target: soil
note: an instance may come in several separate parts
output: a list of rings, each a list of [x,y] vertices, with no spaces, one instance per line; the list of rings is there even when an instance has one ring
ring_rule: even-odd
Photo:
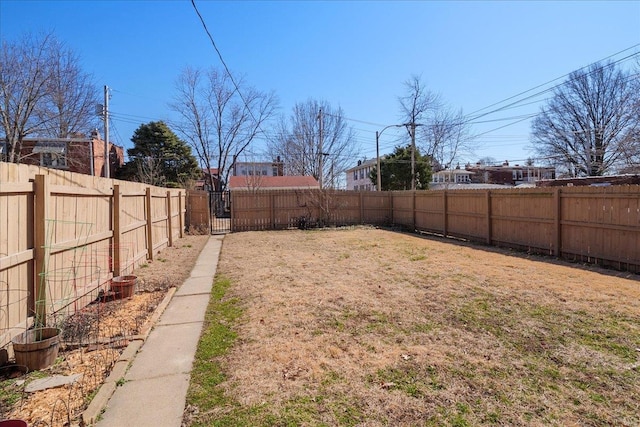
[[[178,286],[188,277],[209,235],[187,235],[156,255],[154,261],[148,261],[133,272],[137,278],[136,289],[133,297],[126,299],[114,299],[107,297],[98,300],[65,321],[62,327],[62,343],[56,363],[49,368],[7,381],[0,380],[0,395],[7,395],[17,392],[20,397],[14,402],[1,398],[0,403],[0,419],[8,418],[23,419],[30,425],[44,425],[49,426],[78,425],[81,414],[105,378],[132,336],[138,334],[171,287]],[[82,379],[71,385],[30,393],[22,393],[25,385],[33,379],[53,375],[67,375],[82,374]]]

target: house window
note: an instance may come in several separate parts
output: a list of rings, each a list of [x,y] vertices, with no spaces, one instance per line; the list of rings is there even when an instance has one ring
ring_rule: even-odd
[[[41,166],[45,167],[58,168],[62,168],[67,166],[66,156],[62,154],[52,153],[41,153]]]
[[[41,141],[35,145],[32,151],[33,154],[40,154],[40,163],[42,167],[61,168],[67,168],[67,142],[61,142]]]
[[[354,171],[354,177],[353,175],[354,180],[357,180],[358,178],[358,171],[356,171],[358,170]]]

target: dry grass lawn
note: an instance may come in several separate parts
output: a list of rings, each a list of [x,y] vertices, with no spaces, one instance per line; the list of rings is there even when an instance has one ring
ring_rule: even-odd
[[[485,425],[558,426],[640,426],[640,283],[636,277],[477,246],[369,228],[335,230],[235,233],[225,237],[217,273],[231,282],[223,300],[233,301],[243,311],[230,327],[238,337],[228,351],[214,361],[222,369],[217,387],[226,397],[213,408],[198,408],[190,422],[194,425],[416,426],[420,425],[481,426]],[[192,383],[191,396],[197,394],[198,382]]]

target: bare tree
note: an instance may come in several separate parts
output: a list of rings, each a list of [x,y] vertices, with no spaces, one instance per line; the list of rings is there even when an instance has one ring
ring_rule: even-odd
[[[495,158],[490,156],[480,158],[477,162],[477,164],[483,166],[495,166],[501,163],[496,159]]]
[[[450,168],[457,158],[468,151],[468,145],[471,140],[469,125],[461,110],[456,111],[442,101],[440,96],[428,90],[420,77],[414,75],[404,83],[406,92],[404,96],[399,98],[401,114],[409,131],[407,138],[411,138],[412,132],[409,128],[415,123],[417,144],[423,154],[431,159],[431,166],[434,171],[445,168]]]
[[[638,93],[634,89],[633,80],[630,75],[620,70],[612,62],[604,65],[595,64],[584,70],[579,70],[570,74],[566,82],[555,89],[554,95],[532,123],[532,141],[535,149],[540,156],[552,158],[557,166],[570,176],[599,176],[609,172],[622,163],[631,160],[628,156],[638,151],[634,136],[640,125],[640,117],[636,109]]]
[[[23,138],[33,135],[55,137],[66,137],[71,134],[89,131],[93,124],[91,109],[95,104],[97,92],[88,75],[81,71],[78,57],[57,40],[53,33],[34,36],[28,33],[15,42],[3,40],[0,52],[0,123],[4,145],[4,159],[10,162],[19,162]]]
[[[99,102],[100,93],[91,75],[81,70],[79,56],[55,38],[50,44],[49,65],[49,79],[47,87],[47,95],[42,106],[36,109],[36,114],[43,125],[42,133],[48,136],[55,136],[59,138],[65,138],[77,133],[83,133],[97,126],[99,120],[96,113],[96,106]]]
[[[264,124],[274,116],[277,105],[277,99],[274,94],[261,92],[245,84],[243,80],[237,81],[237,88],[229,75],[216,69],[203,70],[187,68],[180,75],[177,82],[177,94],[171,108],[181,116],[181,122],[175,126],[195,150],[201,162],[208,169],[217,168],[220,179],[209,183],[217,191],[225,190],[234,159],[244,152],[261,132]]]
[[[420,136],[421,144],[421,152],[425,155],[431,158],[433,169],[443,169],[452,168],[454,163],[460,156],[468,151],[468,145],[471,140],[469,126],[463,114],[462,110],[455,111],[447,107],[440,107],[427,119],[427,123],[419,129],[418,135]]]
[[[42,103],[47,94],[48,68],[48,53],[47,48],[53,38],[51,33],[40,37],[26,35],[19,41],[13,44],[3,39],[0,61],[0,117],[2,121],[2,130],[4,134],[5,152],[5,160],[18,163],[23,139],[41,128],[42,123],[36,120],[34,113],[38,105]]]
[[[137,162],[135,163],[136,167],[135,181],[156,186],[164,186],[165,182],[165,178],[163,171],[162,159],[154,158],[149,156],[139,158]]]
[[[416,130],[418,126],[423,127],[430,113],[436,110],[439,104],[439,96],[428,90],[425,86],[420,77],[414,75],[404,83],[406,92],[404,96],[399,98],[401,112],[405,121],[411,142],[410,143],[410,151],[411,189],[414,190],[418,187],[415,168],[417,147],[416,142],[417,137]]]
[[[631,137],[629,143],[624,145],[623,150],[623,158],[624,164],[619,171],[622,173],[640,173],[640,123],[631,133]],[[632,74],[629,76],[633,89],[636,95],[633,104],[634,115],[640,119],[640,55],[636,59],[636,66]]]
[[[312,176],[323,182],[334,182],[335,175],[347,169],[357,156],[358,150],[354,142],[354,136],[353,129],[347,125],[342,108],[333,109],[328,102],[309,99],[308,101],[294,105],[290,118],[282,118],[276,129],[276,136],[270,140],[269,145],[270,154],[274,157],[280,156],[285,161],[285,175],[299,175]],[[322,128],[322,142],[320,133]]]
[[[415,75],[404,82],[405,90],[405,95],[399,98],[399,101],[401,109],[402,119],[408,124],[412,123],[423,124],[429,119],[429,115],[441,106],[440,96],[428,90],[420,77]]]

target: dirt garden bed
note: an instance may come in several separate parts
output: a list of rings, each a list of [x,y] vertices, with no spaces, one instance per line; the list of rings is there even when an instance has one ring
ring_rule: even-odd
[[[128,343],[130,338],[138,334],[171,287],[179,286],[188,276],[208,238],[207,234],[201,236],[186,236],[157,254],[154,261],[149,261],[134,271],[138,279],[134,296],[130,299],[97,301],[65,321],[62,327],[62,343],[57,362],[47,369],[22,375],[15,371],[11,378],[0,378],[0,419],[11,418],[26,420],[30,426],[49,426],[78,425],[80,415],[108,374],[112,366]],[[80,379],[69,385],[30,393],[24,392],[25,387],[35,379],[56,375],[67,375],[80,374]]]
[[[197,360],[200,379],[192,380],[186,417],[188,425],[230,425],[461,426],[509,425],[514,426],[635,426],[640,425],[640,283],[635,276],[456,242],[368,228],[321,231],[251,232],[226,235],[218,269],[219,278],[227,279],[228,288],[218,303],[223,311],[231,304],[242,313],[231,325],[224,319],[217,321],[216,307],[212,307],[210,328],[230,328],[236,341],[223,355]]]

